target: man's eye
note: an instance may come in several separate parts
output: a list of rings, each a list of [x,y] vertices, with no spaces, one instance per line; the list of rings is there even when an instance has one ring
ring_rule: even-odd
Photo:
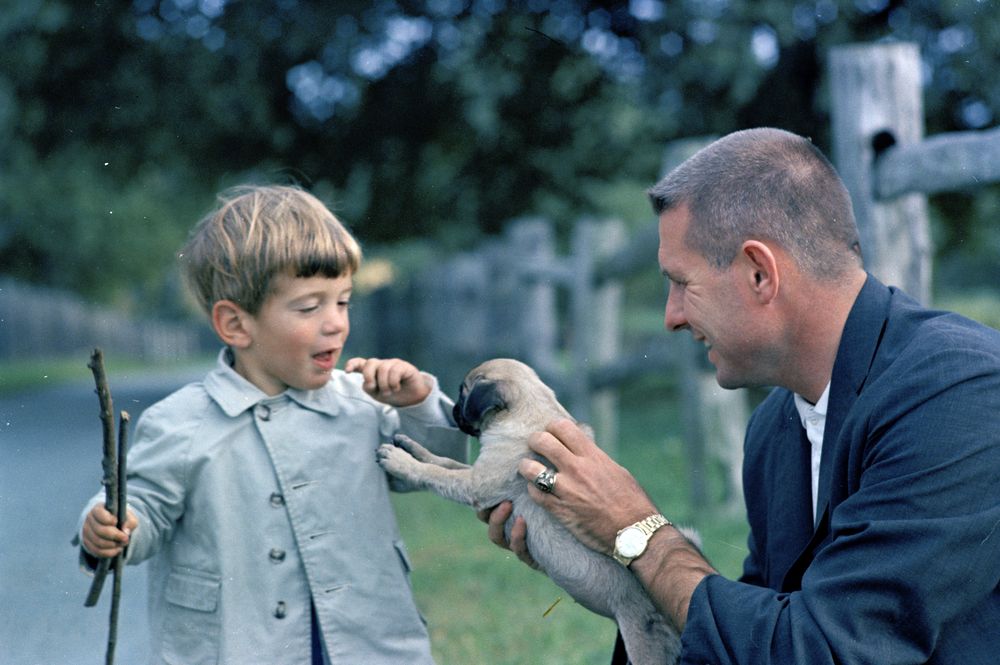
[[[304,313],[310,313],[314,312],[318,310],[318,305],[312,305],[299,308],[299,312]]]

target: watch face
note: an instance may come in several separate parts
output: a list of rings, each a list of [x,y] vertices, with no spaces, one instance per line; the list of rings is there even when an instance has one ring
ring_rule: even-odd
[[[624,556],[629,558],[633,558],[641,554],[645,548],[647,541],[647,536],[639,529],[635,527],[630,527],[623,530],[619,535],[617,539],[617,548],[619,553]]]

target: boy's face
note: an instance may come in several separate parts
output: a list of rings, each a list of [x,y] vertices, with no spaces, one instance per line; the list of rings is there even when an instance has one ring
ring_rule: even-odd
[[[350,274],[331,279],[321,275],[303,278],[282,274],[272,280],[270,292],[256,315],[246,315],[245,325],[250,341],[247,347],[235,350],[235,370],[269,395],[277,395],[289,387],[305,390],[320,388],[325,385],[338,361],[349,333],[348,305],[352,291],[352,278]]]

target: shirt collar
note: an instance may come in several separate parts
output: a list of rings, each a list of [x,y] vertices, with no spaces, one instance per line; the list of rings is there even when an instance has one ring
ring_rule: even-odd
[[[828,382],[819,400],[813,405],[800,395],[795,392],[794,397],[795,406],[804,425],[808,416],[813,414],[822,417],[826,416],[830,390],[831,382]]]

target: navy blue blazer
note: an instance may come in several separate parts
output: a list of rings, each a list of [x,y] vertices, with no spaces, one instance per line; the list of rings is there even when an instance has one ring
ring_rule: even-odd
[[[809,447],[789,390],[775,389],[755,411],[746,431],[744,471],[745,498],[751,530],[743,577],[737,582],[710,575],[695,590],[683,636],[683,663],[796,664],[914,664],[995,665],[1000,662],[1000,333],[956,315],[925,309],[909,297],[869,276],[846,322],[832,376],[820,471],[817,520],[811,514]]]

